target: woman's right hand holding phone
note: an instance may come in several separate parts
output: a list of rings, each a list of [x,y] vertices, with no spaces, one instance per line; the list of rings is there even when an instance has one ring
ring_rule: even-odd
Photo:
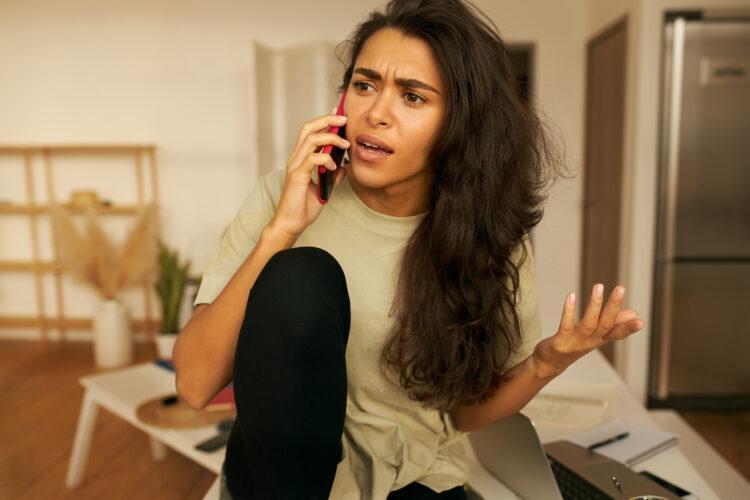
[[[327,114],[302,125],[295,145],[287,163],[285,179],[279,203],[275,213],[269,224],[275,231],[280,231],[287,237],[296,240],[309,225],[318,217],[324,206],[317,198],[317,188],[311,177],[312,171],[319,165],[323,165],[331,171],[336,170],[336,165],[330,155],[316,152],[323,146],[332,144],[347,150],[351,143],[336,134],[326,132],[332,126],[344,126],[347,117],[333,114]],[[341,167],[335,176],[334,187],[342,181],[347,171]]]

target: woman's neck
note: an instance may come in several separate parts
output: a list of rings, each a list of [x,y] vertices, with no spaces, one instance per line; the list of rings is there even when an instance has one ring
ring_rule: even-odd
[[[367,207],[379,213],[395,217],[407,217],[426,213],[429,209],[428,199],[431,186],[431,178],[423,176],[414,177],[383,188],[370,188],[360,185],[347,171],[347,177],[355,194]]]

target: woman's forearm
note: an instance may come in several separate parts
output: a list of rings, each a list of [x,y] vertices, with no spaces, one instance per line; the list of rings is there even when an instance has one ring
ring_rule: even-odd
[[[480,429],[494,422],[515,414],[520,410],[549,382],[561,372],[540,361],[536,355],[532,354],[505,373],[497,390],[483,404],[463,405],[451,412],[454,424],[461,432],[472,432]]]
[[[276,230],[270,225],[263,230],[261,237],[256,245],[215,300],[200,311],[195,312],[179,334],[174,348],[173,359],[176,375],[176,389],[182,399],[193,408],[203,408],[213,396],[231,380],[233,371],[234,355],[240,329],[244,318],[249,292],[261,271],[273,255],[282,250],[293,246],[295,240]]]

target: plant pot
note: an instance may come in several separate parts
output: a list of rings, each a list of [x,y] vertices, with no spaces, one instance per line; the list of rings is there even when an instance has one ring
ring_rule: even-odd
[[[177,333],[157,333],[154,338],[156,346],[157,357],[166,360],[171,360],[174,346],[177,338]]]
[[[126,307],[116,299],[107,299],[95,310],[93,318],[93,338],[95,361],[97,368],[110,368],[130,365],[133,361],[133,346],[128,312]]]

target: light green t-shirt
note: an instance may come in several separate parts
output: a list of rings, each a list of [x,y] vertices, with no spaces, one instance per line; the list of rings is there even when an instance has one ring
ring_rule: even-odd
[[[456,429],[448,413],[425,408],[408,397],[407,392],[383,376],[379,368],[379,356],[392,322],[389,314],[404,248],[424,214],[406,217],[393,217],[372,210],[356,196],[347,177],[335,190],[319,216],[296,241],[295,247],[314,246],[326,250],[339,262],[345,274],[351,307],[351,324],[346,353],[348,389],[344,431],[342,437],[343,457],[338,465],[330,496],[334,500],[385,499],[389,493],[415,481],[439,492],[467,483],[469,470],[465,450],[466,434]],[[279,170],[263,176],[244,202],[222,238],[218,254],[211,261],[204,275],[194,304],[209,303],[215,299],[256,244],[262,231],[274,214],[281,194],[285,171]],[[523,241],[529,254],[520,270],[519,317],[521,321],[523,341],[518,353],[505,365],[510,368],[530,354],[542,334],[537,298],[533,256],[527,236]]]

